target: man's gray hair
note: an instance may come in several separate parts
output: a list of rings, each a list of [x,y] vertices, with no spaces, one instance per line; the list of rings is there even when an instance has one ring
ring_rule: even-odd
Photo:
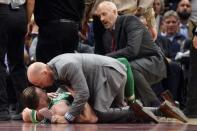
[[[98,8],[102,5],[103,7],[103,5],[108,7],[109,8],[117,10],[117,7],[115,3],[111,1],[103,0],[105,1],[100,2],[97,7]]]
[[[163,20],[164,20],[169,17],[172,16],[176,17],[178,21],[180,19],[176,11],[172,10],[170,10],[166,12],[163,16]]]

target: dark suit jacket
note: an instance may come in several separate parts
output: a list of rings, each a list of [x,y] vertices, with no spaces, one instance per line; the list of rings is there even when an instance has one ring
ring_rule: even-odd
[[[103,43],[99,43],[99,45],[96,45],[95,48],[96,52],[105,52],[107,56],[110,56],[116,58],[120,57],[124,57],[128,59],[129,60],[132,67],[143,72],[148,77],[150,77],[149,73],[152,76],[157,76],[158,80],[160,80],[165,77],[166,77],[166,68],[163,55],[159,47],[154,43],[150,34],[144,25],[140,22],[138,18],[134,16],[125,15],[123,16],[119,16],[115,24],[115,29],[114,33],[116,46],[116,51],[112,52],[111,51],[110,49],[112,41],[111,33],[110,33],[107,29],[103,35]]]

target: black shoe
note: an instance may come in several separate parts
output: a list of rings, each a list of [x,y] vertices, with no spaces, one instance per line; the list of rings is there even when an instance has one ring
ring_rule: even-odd
[[[159,122],[156,116],[149,110],[143,107],[140,101],[136,100],[134,103],[130,104],[131,109],[133,110],[136,116],[136,117],[141,118],[145,120],[147,120],[152,121],[156,123],[160,123]]]
[[[12,115],[11,113],[11,119],[14,120],[22,120],[22,115],[23,107],[21,103],[17,102],[17,104],[15,106],[15,111]]]
[[[3,109],[1,110],[0,111],[0,121],[6,121],[11,119],[9,111],[7,109]]]
[[[20,113],[16,114],[11,115],[11,119],[14,120],[22,120],[22,114]]]

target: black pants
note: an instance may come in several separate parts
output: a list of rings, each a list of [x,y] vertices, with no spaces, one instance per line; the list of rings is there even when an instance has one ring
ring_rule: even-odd
[[[171,62],[170,64],[169,62],[169,68],[167,78],[162,81],[162,83],[164,87],[165,88],[169,89],[173,96],[175,100],[179,101],[181,109],[183,109],[185,105],[184,98],[185,97],[184,94],[184,89],[185,85],[184,82],[184,77],[182,68],[176,63],[175,62]]]
[[[9,73],[15,90],[17,98],[20,104],[20,95],[23,90],[26,86],[27,81],[26,80],[26,71],[24,63],[24,37],[26,33],[27,23],[25,8],[22,5],[21,8],[17,10],[12,10],[9,5],[6,5],[0,4],[0,108],[6,108],[7,106],[6,80],[5,78],[7,74],[5,65],[4,60],[6,52],[7,54],[9,70]]]
[[[144,106],[149,107],[156,107],[160,105],[160,101],[159,99],[156,95],[151,86],[151,84],[155,83],[157,82],[154,82],[145,77],[144,72],[146,71],[141,71],[134,69],[132,69],[133,74],[134,78],[135,86],[135,91],[137,99],[140,98]],[[150,77],[152,77],[151,75]]]
[[[137,120],[137,118],[135,116],[134,112],[127,106],[128,107],[115,108],[111,108],[109,109],[105,112],[99,112],[101,111],[94,110],[96,114],[99,119],[98,118],[98,123],[124,123],[133,122]]]
[[[65,53],[73,53],[76,49],[77,51],[77,46],[79,41],[78,32],[78,25],[74,22],[60,22],[56,21],[58,22],[50,22],[43,24],[40,25],[39,28],[38,42],[36,50],[36,60],[42,62],[46,63],[56,56]]]

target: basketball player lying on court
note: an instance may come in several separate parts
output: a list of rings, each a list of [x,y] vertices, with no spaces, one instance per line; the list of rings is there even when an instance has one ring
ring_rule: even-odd
[[[66,92],[61,90],[57,91],[59,93],[52,93],[51,95],[47,95],[47,93],[43,90],[37,87],[34,87],[33,86],[26,88],[23,92],[24,105],[28,108],[26,108],[23,110],[22,115],[24,122],[30,122],[37,123],[41,121],[44,123],[46,123],[48,118],[53,124],[53,117],[51,116],[57,115],[64,116],[64,114],[68,111],[70,103],[71,104],[73,100],[74,91],[72,94],[70,92]],[[94,112],[88,103],[87,102],[83,110],[79,117],[76,118],[74,122],[77,123],[96,123],[98,119],[95,114]]]
[[[22,114],[24,122],[31,122],[36,123],[41,121],[45,123],[49,120],[51,120],[48,122],[54,123],[58,123],[53,116],[57,115],[62,116],[66,115],[65,114],[69,109],[69,107],[73,101],[74,91],[70,90],[67,92],[63,91],[56,91],[61,93],[51,95],[49,96],[54,96],[54,97],[50,99],[45,91],[37,87],[27,87],[23,92],[23,95],[24,105],[29,108],[25,108]],[[187,121],[183,113],[176,108],[172,106],[169,102],[165,101],[159,108],[152,110],[150,106],[149,109],[150,110],[158,115],[158,114],[155,112],[160,111],[162,112],[164,116],[178,119],[184,122],[188,122]],[[83,111],[81,112],[80,116],[75,119],[74,123],[96,123],[98,120],[97,116],[88,103],[86,103],[86,104]]]

